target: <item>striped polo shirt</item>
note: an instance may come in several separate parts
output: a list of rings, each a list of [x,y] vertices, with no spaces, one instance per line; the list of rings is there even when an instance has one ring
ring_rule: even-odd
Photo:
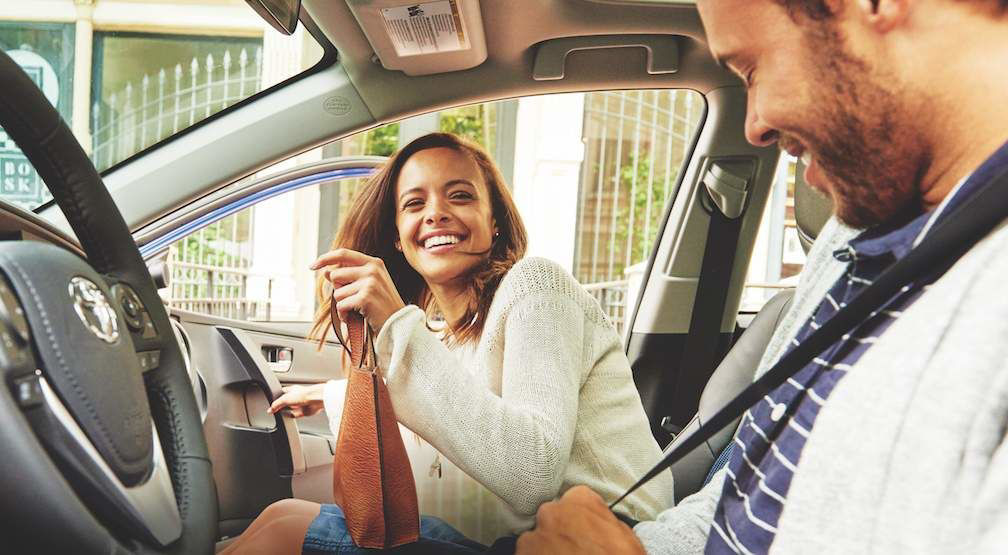
[[[724,486],[706,546],[706,553],[766,553],[773,541],[792,478],[802,451],[819,411],[837,384],[868,349],[938,275],[926,276],[906,286],[855,329],[833,345],[744,414],[730,450]],[[846,271],[831,288],[812,316],[798,332],[789,349],[802,342],[890,266],[911,251],[931,228],[1008,166],[1008,146],[1007,142],[973,174],[950,193],[939,207],[928,213],[904,213],[890,222],[867,230],[833,253],[837,259],[847,263]]]

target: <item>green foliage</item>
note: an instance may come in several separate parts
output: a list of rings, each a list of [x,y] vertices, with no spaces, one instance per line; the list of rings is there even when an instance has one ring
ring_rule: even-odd
[[[492,138],[495,127],[496,103],[485,103],[442,111],[439,115],[439,131],[451,133],[461,136],[479,144],[489,151],[493,152]]]
[[[651,159],[647,152],[641,151],[635,168],[631,162],[620,166],[620,201],[617,207],[616,224],[616,252],[625,257],[628,237],[631,241],[629,261],[631,265],[647,260],[656,237],[666,199],[662,196],[664,192],[665,171],[660,173],[656,170],[649,183],[648,179],[651,168]],[[624,258],[617,257],[612,278],[617,279],[621,278],[624,270]],[[651,191],[650,208],[650,224],[648,227],[648,193],[649,187]],[[627,200],[632,191],[633,203]],[[634,225],[631,227],[631,211]]]
[[[392,123],[374,129],[368,132],[364,152],[365,155],[391,156],[399,146],[399,133],[400,127],[398,123]]]
[[[209,265],[225,268],[238,268],[247,267],[250,261],[243,257],[240,248],[242,243],[246,243],[250,237],[251,209],[246,209],[185,237],[175,244],[177,250],[176,259],[197,264]]]

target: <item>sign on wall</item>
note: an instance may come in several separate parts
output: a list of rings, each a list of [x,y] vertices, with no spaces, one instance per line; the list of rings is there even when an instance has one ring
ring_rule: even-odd
[[[49,201],[52,197],[34,168],[7,133],[0,128],[0,197],[23,207],[34,207]],[[58,78],[55,70],[46,60],[37,54],[28,50],[12,50],[5,52],[22,68],[41,90],[54,107],[58,106],[60,90]]]

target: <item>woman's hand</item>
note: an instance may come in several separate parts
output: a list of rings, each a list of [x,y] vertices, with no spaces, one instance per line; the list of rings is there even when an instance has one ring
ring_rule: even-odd
[[[324,384],[315,384],[307,386],[295,385],[281,388],[284,393],[275,399],[267,410],[269,414],[274,414],[283,409],[289,409],[289,413],[296,418],[318,414],[324,407],[323,398]]]
[[[390,316],[405,306],[382,260],[348,249],[337,249],[321,255],[310,267],[313,271],[324,268],[323,273],[326,280],[333,284],[334,291],[333,296],[337,303],[337,311],[341,320],[345,320],[348,313],[355,311],[363,315],[376,332],[380,330]]]

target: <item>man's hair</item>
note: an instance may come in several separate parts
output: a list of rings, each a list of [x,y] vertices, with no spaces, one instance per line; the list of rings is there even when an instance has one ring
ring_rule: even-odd
[[[823,21],[832,17],[835,13],[828,4],[828,0],[774,0],[779,4],[783,6],[788,12],[792,18],[796,18],[800,16],[815,21]],[[987,4],[996,5],[998,14],[1003,14],[1008,11],[1008,0],[954,0],[960,2],[968,2],[976,4]]]

